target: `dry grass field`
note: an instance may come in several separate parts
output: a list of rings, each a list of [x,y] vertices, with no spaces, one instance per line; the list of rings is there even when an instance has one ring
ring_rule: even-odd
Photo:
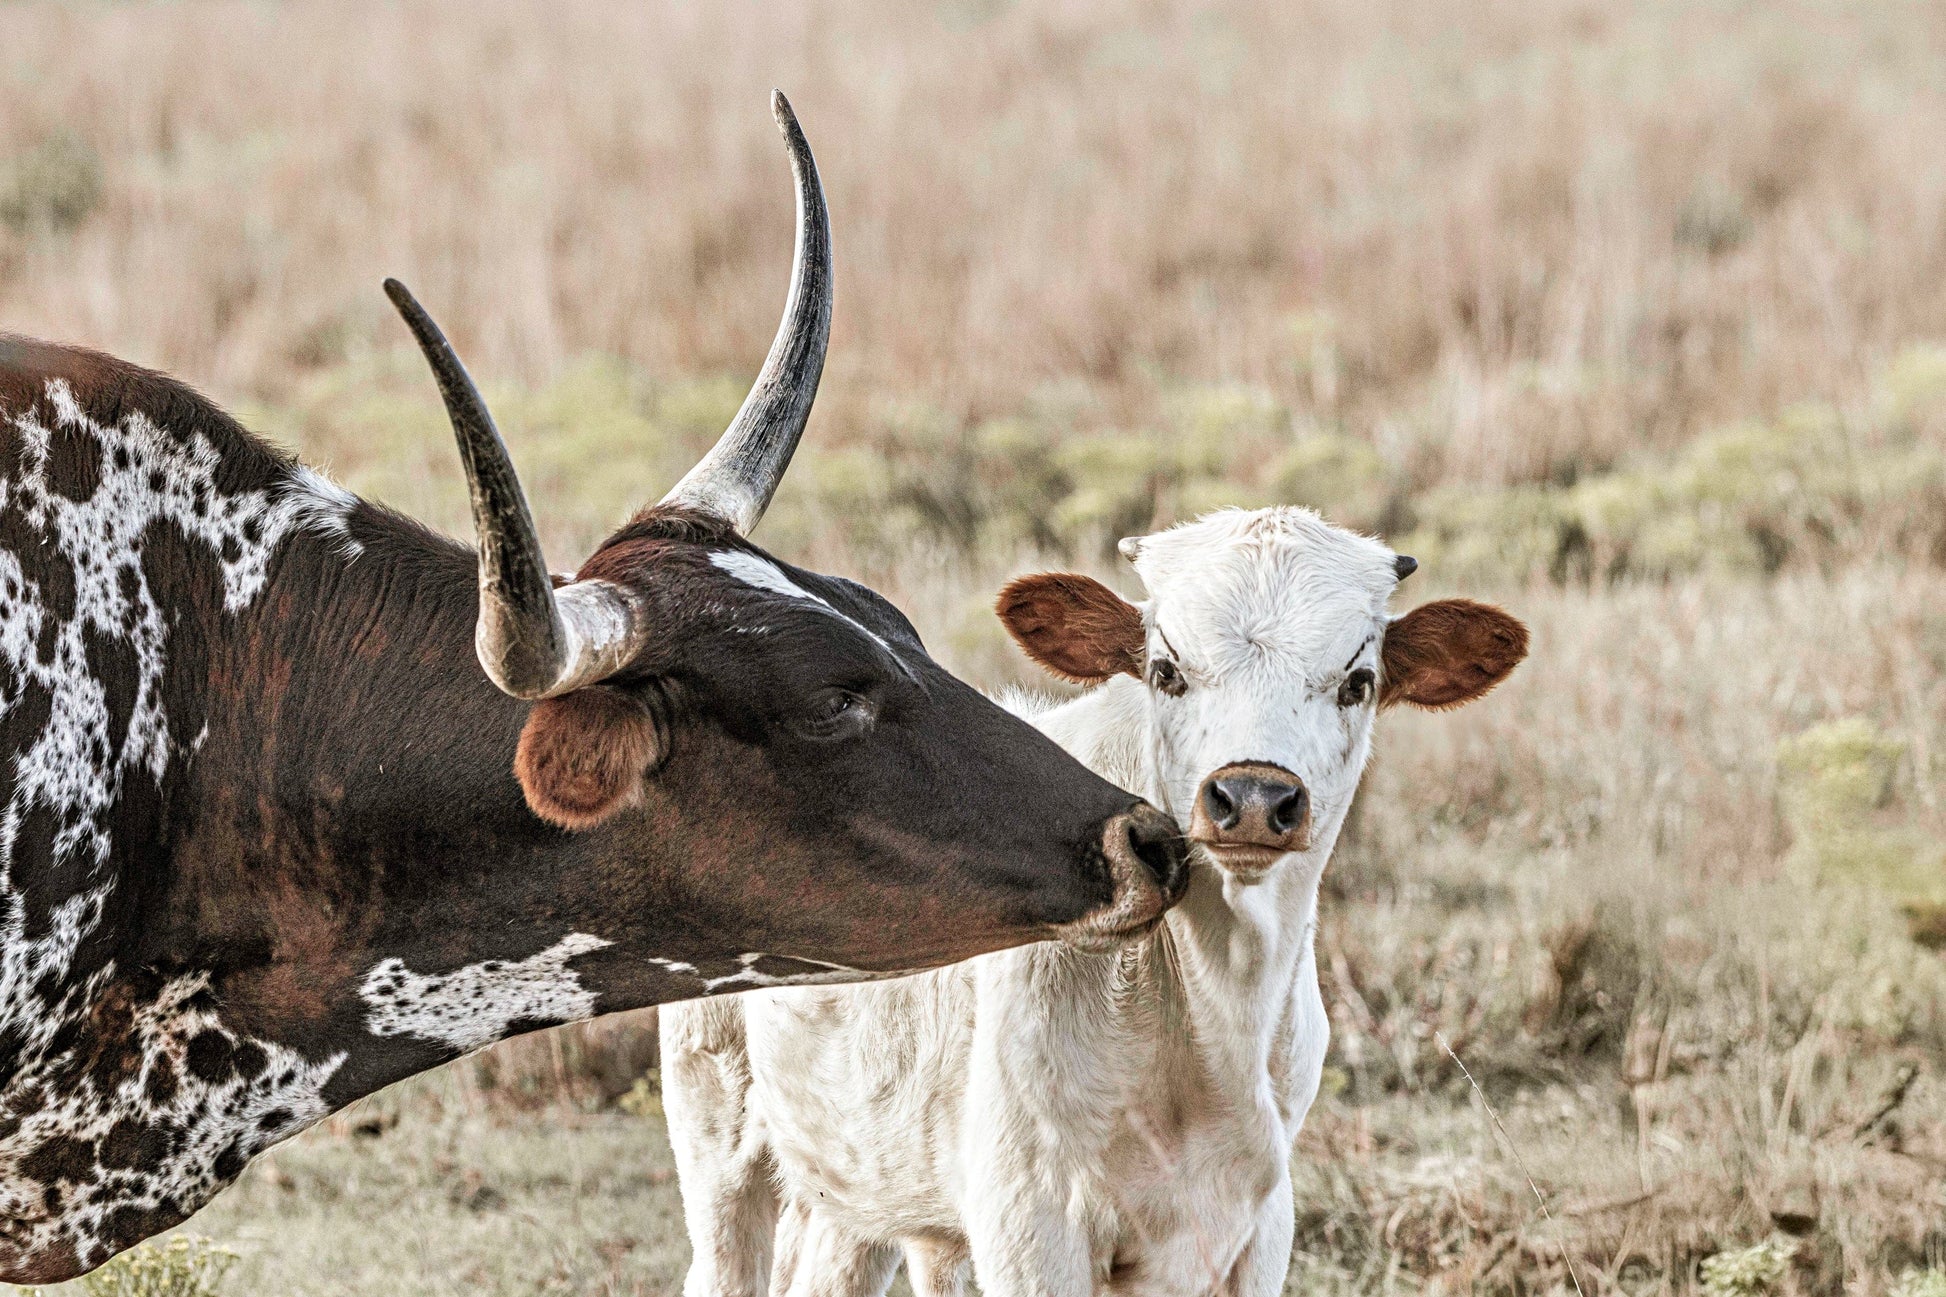
[[[1329,873],[1319,945],[1335,1035],[1326,1088],[1301,1140],[1294,1292],[1946,1293],[1946,165],[1946,8],[1926,3],[1397,0],[719,3],[182,3],[0,6],[0,328],[95,345],[181,374],[354,487],[456,532],[465,525],[459,473],[432,387],[376,286],[397,273],[441,316],[496,402],[560,567],[677,475],[734,408],[775,326],[790,246],[789,182],[764,95],[787,88],[817,149],[833,209],[839,292],[832,359],[805,448],[759,538],[789,558],[866,578],[907,608],[940,658],[985,686],[1030,679],[987,609],[1001,581],[1033,566],[1076,565],[1118,583],[1113,538],[1227,503],[1307,502],[1420,556],[1411,599],[1457,590],[1502,601],[1533,624],[1534,655],[1493,699],[1450,717],[1387,715],[1354,824]],[[687,1251],[652,1089],[609,1102],[645,1062],[623,1025],[530,1038],[381,1096],[279,1149],[187,1227],[240,1254],[217,1288],[232,1294],[675,1293]]]

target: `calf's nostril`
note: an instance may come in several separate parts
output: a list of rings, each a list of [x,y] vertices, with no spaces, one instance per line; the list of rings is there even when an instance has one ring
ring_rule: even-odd
[[[1227,831],[1236,827],[1240,817],[1238,808],[1239,798],[1219,781],[1211,780],[1204,785],[1203,796],[1205,810],[1211,821],[1218,829]]]
[[[1287,833],[1300,826],[1304,820],[1308,809],[1308,795],[1304,786],[1298,785],[1281,790],[1283,795],[1276,799],[1268,819],[1272,831],[1280,834]]]

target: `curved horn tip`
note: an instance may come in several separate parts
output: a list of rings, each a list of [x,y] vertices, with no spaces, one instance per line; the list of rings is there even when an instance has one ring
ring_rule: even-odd
[[[815,160],[786,96],[773,89],[772,108],[786,144],[796,189],[796,233],[791,282],[784,315],[763,367],[737,415],[717,443],[663,499],[665,504],[688,504],[732,521],[739,533],[747,534],[761,517],[802,434],[822,370],[829,334],[831,303],[831,259],[829,221]]]
[[[773,90],[772,101],[773,115],[785,140],[795,168],[802,168],[808,165],[812,166],[810,146],[789,102],[781,90]]]
[[[443,333],[408,288],[398,279],[387,276],[382,285],[388,298],[422,344],[445,342]]]

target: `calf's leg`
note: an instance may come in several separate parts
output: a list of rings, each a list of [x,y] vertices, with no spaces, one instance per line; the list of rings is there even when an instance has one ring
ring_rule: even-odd
[[[1039,1196],[1026,1178],[985,1179],[966,1219],[975,1273],[983,1297],[1092,1297],[1094,1290],[1091,1252],[1086,1234],[1067,1218],[1063,1203]]]
[[[768,1290],[778,1205],[762,1121],[749,1107],[750,1075],[742,1010],[734,999],[665,1006],[660,1016],[663,1098],[693,1256],[682,1297],[764,1297]]]
[[[966,1297],[967,1285],[971,1275],[971,1251],[964,1242],[927,1239],[913,1239],[906,1242],[904,1250],[909,1282],[915,1297]]]
[[[1258,1209],[1252,1235],[1239,1256],[1223,1290],[1226,1297],[1280,1297],[1290,1268],[1294,1233],[1294,1206],[1293,1189],[1289,1176],[1285,1174]]]
[[[793,1199],[785,1204],[779,1226],[776,1267],[771,1278],[770,1297],[883,1297],[896,1273],[900,1256],[897,1247],[862,1240],[842,1230],[829,1217],[799,1199]]]

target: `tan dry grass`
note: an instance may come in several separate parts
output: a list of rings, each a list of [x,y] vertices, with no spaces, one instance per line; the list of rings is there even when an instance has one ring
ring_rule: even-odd
[[[1769,414],[1798,399],[1858,400],[1869,369],[1911,339],[1946,335],[1946,184],[1934,162],[1946,129],[1946,18],[1927,4],[1591,5],[1246,0],[1233,6],[943,3],[384,3],[325,6],[9,4],[0,16],[0,157],[71,136],[99,153],[103,189],[95,213],[71,232],[0,231],[0,312],[9,328],[91,342],[190,374],[227,395],[277,392],[299,372],[399,338],[374,288],[385,272],[409,278],[488,373],[541,380],[587,351],[623,356],[654,373],[750,372],[773,325],[788,243],[787,179],[763,104],[772,83],[790,89],[818,146],[835,207],[841,297],[822,437],[840,439],[852,413],[889,394],[913,394],[948,410],[1010,409],[1049,385],[1080,383],[1097,423],[1140,418],[1158,377],[1248,381],[1273,389],[1305,418],[1347,427],[1423,483],[1559,478],[1726,418]]]
[[[1866,568],[1846,576],[1582,593],[1530,589],[1511,601],[1535,624],[1535,655],[1490,702],[1450,716],[1386,718],[1355,835],[1335,861],[1320,939],[1341,1099],[1324,1104],[1304,1137],[1301,1251],[1367,1285],[1392,1266],[1445,1292],[1480,1283],[1563,1285],[1558,1249],[1565,1243],[1588,1273],[1631,1276],[1631,1291],[1683,1288],[1701,1256],[1763,1238],[1810,1183],[1817,1205],[1793,1284],[1876,1293],[1891,1276],[1940,1252],[1946,1101],[1930,1063],[1946,1046],[1946,965],[1906,939],[1892,896],[1870,875],[1805,876],[1791,866],[1779,740],[1834,715],[1861,717],[1903,755],[1892,795],[1900,819],[1939,843],[1939,760],[1910,764],[1914,748],[1937,753],[1946,711],[1946,589],[1938,574]],[[1561,1221],[1543,1228],[1512,1160],[1464,1103],[1466,1088],[1436,1042],[1448,1036],[1496,1101]],[[1868,1123],[1900,1067],[1921,1067],[1889,1130]]]

